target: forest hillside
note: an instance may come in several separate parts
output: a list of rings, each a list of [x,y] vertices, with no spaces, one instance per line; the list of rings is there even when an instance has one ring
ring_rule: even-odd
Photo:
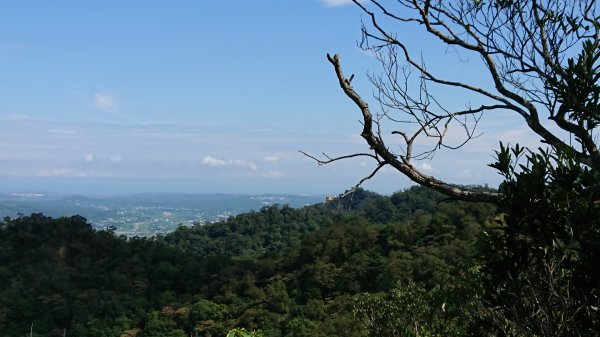
[[[266,336],[365,336],[368,326],[355,316],[377,298],[393,292],[401,284],[428,291],[458,284],[465,270],[474,264],[475,245],[488,221],[495,216],[495,209],[488,205],[444,200],[438,193],[419,187],[414,187],[388,197],[362,190],[334,202],[309,206],[299,209],[276,205],[207,225],[180,229],[163,237],[127,239],[110,231],[95,231],[82,217],[52,218],[39,214],[4,220],[0,226],[0,336],[73,336],[81,337],[138,336],[224,336],[234,327],[262,330]],[[463,313],[447,311],[449,321]]]

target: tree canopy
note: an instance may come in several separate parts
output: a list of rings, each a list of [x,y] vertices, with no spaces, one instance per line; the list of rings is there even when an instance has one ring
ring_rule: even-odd
[[[455,279],[461,264],[470,264],[475,256],[475,241],[494,213],[494,208],[479,204],[439,202],[443,197],[423,188],[413,188],[390,197],[364,192],[354,197],[350,209],[336,204],[322,204],[299,209],[274,205],[257,212],[239,215],[223,222],[179,229],[170,235],[148,239],[117,237],[110,231],[96,231],[81,217],[53,219],[39,214],[4,220],[0,225],[0,336],[21,336],[33,330],[33,336],[224,336],[235,327],[263,331],[265,336],[364,336],[365,328],[352,315],[358,301],[354,296],[362,292],[378,293],[392,290],[398,281],[416,281],[426,289]]]

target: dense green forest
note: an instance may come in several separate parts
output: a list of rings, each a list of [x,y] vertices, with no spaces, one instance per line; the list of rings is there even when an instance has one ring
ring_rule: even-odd
[[[7,336],[88,336],[224,336],[234,327],[262,330],[266,336],[364,336],[374,332],[372,323],[388,314],[413,319],[409,312],[397,313],[397,307],[380,303],[399,303],[408,295],[417,315],[429,309],[421,318],[436,321],[421,323],[436,331],[452,333],[473,332],[478,326],[472,317],[472,310],[477,310],[468,277],[476,264],[477,241],[496,213],[494,206],[445,200],[441,195],[421,187],[415,187],[388,197],[361,190],[335,202],[296,209],[286,206],[272,206],[213,224],[180,229],[164,237],[127,239],[110,231],[94,231],[83,217],[53,219],[39,214],[3,220],[0,230],[0,336]],[[394,302],[385,300],[391,296],[398,299]]]

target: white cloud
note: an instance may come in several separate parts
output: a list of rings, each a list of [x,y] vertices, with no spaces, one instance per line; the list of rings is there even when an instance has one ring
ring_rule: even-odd
[[[431,164],[423,162],[415,166],[419,169],[423,171],[433,171],[433,168]]]
[[[37,174],[37,176],[42,177],[84,177],[88,176],[85,173],[81,172],[65,167],[61,167],[59,168],[46,169],[40,170]]]
[[[72,130],[58,129],[51,129],[47,131],[47,132],[51,134],[62,135],[72,135],[76,134],[76,132]]]
[[[21,123],[30,122],[41,122],[45,120],[39,118],[24,114],[7,114],[9,115],[0,116],[0,121],[15,122]]]
[[[267,162],[276,162],[280,160],[280,158],[276,156],[268,156],[264,158],[264,161]]]
[[[235,166],[247,168],[253,171],[255,171],[259,168],[252,162],[248,162],[244,160],[236,159],[238,160],[234,160],[233,162]]]
[[[34,173],[35,176],[40,177],[48,177],[71,178],[87,178],[110,177],[117,177],[118,175],[112,172],[108,171],[83,171],[63,166],[61,167],[49,168],[45,168],[41,169]]]
[[[94,161],[94,155],[92,154],[88,154],[84,156],[84,159],[86,162],[90,162]]]
[[[505,130],[498,135],[498,137],[503,143],[518,144],[534,149],[542,145],[539,137],[528,128],[524,127],[520,127],[507,130]],[[497,143],[493,145],[497,145]]]
[[[115,112],[118,108],[118,96],[116,93],[108,92],[99,92],[94,95],[94,100],[93,105],[98,109],[105,112]]]
[[[211,156],[206,156],[202,159],[201,163],[204,165],[213,167],[218,166],[227,166],[229,162],[221,159],[215,158]]]
[[[113,163],[121,163],[123,160],[124,159],[120,156],[113,156],[109,158],[109,161]]]
[[[466,169],[457,174],[457,177],[460,178],[469,178],[473,176],[472,172],[470,170]]]
[[[348,5],[353,3],[352,0],[321,0],[319,1],[327,7],[336,7]],[[364,1],[358,1],[361,2],[361,3],[366,1],[367,0]]]
[[[258,168],[256,164],[252,162],[240,159],[231,160],[229,159],[221,159],[210,156],[206,156],[201,160],[201,164],[212,167],[223,166],[227,166],[238,167],[248,169],[255,172]]]

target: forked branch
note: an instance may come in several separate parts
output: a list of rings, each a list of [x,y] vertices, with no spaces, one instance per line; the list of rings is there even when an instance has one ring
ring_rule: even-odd
[[[474,201],[497,202],[501,198],[499,194],[470,191],[423,173],[411,161],[432,157],[440,148],[455,149],[478,137],[477,126],[483,115],[495,112],[520,115],[530,130],[555,151],[572,155],[580,165],[593,169],[600,168],[600,148],[597,128],[600,124],[598,73],[600,69],[600,10],[595,0],[567,1],[556,0],[534,1],[489,1],[396,0],[397,11],[377,0],[369,0],[370,6],[359,0],[352,0],[366,16],[362,29],[361,48],[373,54],[383,65],[383,75],[368,75],[376,90],[376,98],[382,109],[373,115],[367,103],[355,90],[343,74],[338,55],[328,55],[329,62],[333,65],[341,88],[361,111],[363,126],[361,134],[368,144],[378,165],[390,165],[418,184],[429,187],[457,199]],[[468,77],[453,79],[429,70],[424,61],[414,58],[389,24],[418,25],[429,35],[446,46],[479,57],[481,67],[488,81],[484,86],[469,81]],[[456,102],[444,102],[435,92],[439,88],[462,92],[480,101],[477,106],[467,103],[464,109],[448,108]],[[385,144],[382,125],[386,121],[393,123],[391,134],[401,136],[401,153]],[[312,157],[320,164],[365,153],[322,160]],[[458,130],[464,132],[461,140],[448,136]],[[424,140],[430,147],[424,151],[417,139]]]
[[[418,184],[431,188],[448,196],[459,200],[485,202],[495,203],[499,201],[500,194],[488,192],[476,192],[463,189],[423,173],[410,163],[410,159],[405,156],[398,156],[391,152],[385,145],[379,134],[373,131],[373,116],[366,101],[355,91],[343,73],[338,54],[332,56],[328,54],[327,57],[329,61],[334,67],[340,86],[344,92],[355,104],[360,110],[362,114],[363,128],[361,135],[366,141],[374,153],[374,157],[378,159],[379,164],[377,169],[371,176],[384,164],[390,165]],[[406,151],[410,151],[409,147]]]

